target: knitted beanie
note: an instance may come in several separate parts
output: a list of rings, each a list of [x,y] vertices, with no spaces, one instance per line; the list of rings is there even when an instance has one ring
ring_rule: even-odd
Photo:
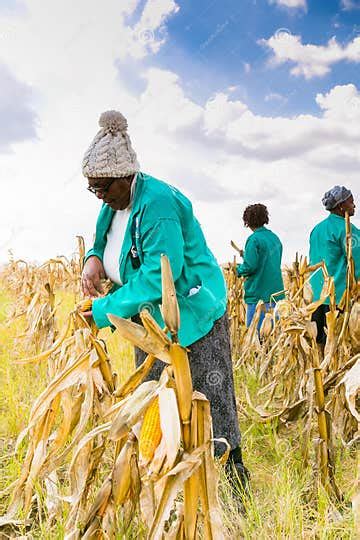
[[[117,111],[111,110],[101,114],[99,121],[100,129],[84,156],[82,167],[84,177],[96,178],[105,177],[125,177],[136,173],[140,169],[136,154],[132,148],[130,139],[127,133],[128,122],[123,115]]]

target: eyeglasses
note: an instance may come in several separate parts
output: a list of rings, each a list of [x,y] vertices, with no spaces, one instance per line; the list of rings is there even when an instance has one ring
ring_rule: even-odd
[[[116,179],[117,178],[115,178],[111,180],[111,181],[108,185],[100,187],[96,187],[90,186],[87,187],[87,190],[96,195],[99,193],[101,193],[101,195],[105,195],[109,190],[111,186]]]

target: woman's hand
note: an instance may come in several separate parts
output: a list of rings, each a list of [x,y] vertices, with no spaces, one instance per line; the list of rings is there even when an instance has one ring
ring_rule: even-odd
[[[81,284],[83,293],[85,296],[96,297],[103,293],[101,283],[101,279],[105,279],[105,273],[104,269],[103,264],[96,256],[91,256],[86,262],[82,274]]]
[[[93,321],[93,315],[92,311],[86,311],[88,312],[83,312],[82,314],[85,318],[90,325]]]

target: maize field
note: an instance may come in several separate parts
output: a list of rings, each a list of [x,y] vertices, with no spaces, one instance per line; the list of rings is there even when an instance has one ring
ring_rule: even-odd
[[[228,310],[230,321],[237,403],[241,430],[244,461],[251,474],[251,494],[243,500],[245,512],[240,514],[224,472],[224,460],[214,460],[210,406],[206,396],[192,390],[187,352],[176,339],[181,321],[169,261],[162,256],[162,314],[167,328],[159,328],[147,310],[141,313],[142,325],[112,315],[115,332],[90,327],[82,313],[90,309],[92,301],[81,297],[80,284],[84,245],[78,237],[78,250],[71,260],[59,256],[39,266],[11,258],[0,275],[0,538],[91,539],[123,538],[174,539],[270,538],[281,539],[357,539],[360,529],[360,464],[359,460],[360,424],[360,286],[354,281],[350,242],[348,246],[348,281],[340,312],[335,304],[333,281],[322,264],[311,268],[304,257],[297,257],[292,266],[284,268],[285,298],[276,302],[274,312],[266,314],[259,333],[257,327],[262,307],[260,302],[250,327],[246,330],[243,279],[236,276],[236,258],[224,271],[229,293]],[[311,315],[329,294],[331,311],[327,314],[328,334],[324,354],[318,348]],[[324,274],[323,299],[314,303],[308,279],[314,270]],[[159,381],[143,381],[157,357],[167,364]],[[135,370],[133,346],[148,353],[145,362]]]

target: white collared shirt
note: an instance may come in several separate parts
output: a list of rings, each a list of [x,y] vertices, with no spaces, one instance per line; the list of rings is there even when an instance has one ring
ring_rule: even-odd
[[[130,201],[129,206],[123,210],[119,210],[115,212],[109,229],[107,233],[107,238],[103,258],[103,264],[106,276],[115,284],[122,285],[119,272],[119,259],[131,211],[137,176],[136,174],[131,186]]]

